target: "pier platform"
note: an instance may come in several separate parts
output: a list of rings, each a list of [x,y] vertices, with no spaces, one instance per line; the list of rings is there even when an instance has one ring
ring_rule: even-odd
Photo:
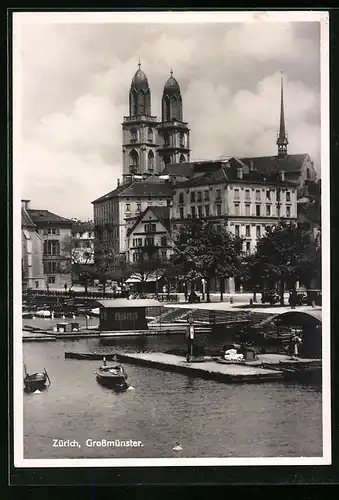
[[[257,366],[229,364],[225,365],[209,359],[203,362],[196,363],[192,362],[188,363],[185,359],[179,356],[170,354],[157,352],[141,353],[130,353],[126,354],[117,352],[114,356],[114,359],[119,362],[144,366],[161,370],[185,374],[186,376],[215,380],[227,383],[258,383],[275,381],[283,379],[283,371],[267,369],[257,365]],[[64,357],[78,359],[86,359],[86,354],[74,353],[67,352]],[[96,355],[92,357],[91,353],[89,353],[87,359],[98,359]],[[101,358],[106,355],[101,353]]]

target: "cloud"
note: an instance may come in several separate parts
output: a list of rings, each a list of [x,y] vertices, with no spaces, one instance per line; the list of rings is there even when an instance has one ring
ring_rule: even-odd
[[[184,117],[191,130],[191,158],[214,159],[223,156],[275,155],[280,105],[280,70],[284,69],[285,113],[291,153],[310,153],[319,169],[320,157],[319,25],[310,22],[310,28],[299,23],[273,23],[257,22],[244,24],[140,24],[117,25],[81,24],[25,25],[23,31],[22,61],[23,65],[22,92],[23,98],[21,171],[23,179],[23,197],[31,199],[34,207],[47,208],[65,217],[92,218],[91,200],[115,188],[122,169],[122,143],[121,122],[128,113],[128,91],[139,57],[150,84],[152,97],[152,114],[160,117],[162,89],[172,67],[183,94]]]

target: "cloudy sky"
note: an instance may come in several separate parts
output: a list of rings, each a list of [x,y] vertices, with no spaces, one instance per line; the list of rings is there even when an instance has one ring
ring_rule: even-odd
[[[151,88],[152,114],[159,117],[162,90],[172,68],[182,90],[184,118],[191,130],[191,159],[216,159],[222,156],[275,155],[280,106],[280,71],[284,71],[285,113],[290,153],[310,153],[320,174],[320,22],[285,22],[284,15],[281,22],[181,24],[137,23],[73,23],[66,17],[63,23],[23,24],[20,32],[21,48],[14,56],[20,58],[21,76],[18,87],[22,101],[20,149],[20,174],[22,181],[22,198],[31,199],[32,207],[50,210],[66,217],[92,218],[92,200],[115,188],[122,169],[121,121],[128,113],[128,94],[131,81],[140,58]]]

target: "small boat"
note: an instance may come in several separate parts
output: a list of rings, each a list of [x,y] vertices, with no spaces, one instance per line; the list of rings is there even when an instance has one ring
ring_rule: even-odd
[[[44,367],[44,372],[38,372],[31,374],[28,373],[25,364],[25,376],[23,381],[26,392],[33,392],[37,390],[41,391],[47,387],[47,382],[49,386],[51,384],[50,379],[47,372],[45,368]]]
[[[107,365],[104,357],[104,363],[96,372],[96,379],[100,384],[114,389],[120,391],[126,390],[128,388],[127,377],[122,366],[120,365]]]

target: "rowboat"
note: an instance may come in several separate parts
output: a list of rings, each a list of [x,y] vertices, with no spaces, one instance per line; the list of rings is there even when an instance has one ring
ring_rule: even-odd
[[[104,363],[96,372],[96,378],[99,383],[104,386],[112,388],[118,391],[122,391],[128,389],[127,377],[126,373],[121,365],[107,365],[104,357]]]
[[[44,367],[44,372],[38,372],[31,374],[28,373],[25,364],[25,376],[23,380],[24,383],[24,387],[26,392],[33,392],[37,390],[41,391],[47,387],[47,384],[50,385],[50,379],[47,372],[45,368]]]

